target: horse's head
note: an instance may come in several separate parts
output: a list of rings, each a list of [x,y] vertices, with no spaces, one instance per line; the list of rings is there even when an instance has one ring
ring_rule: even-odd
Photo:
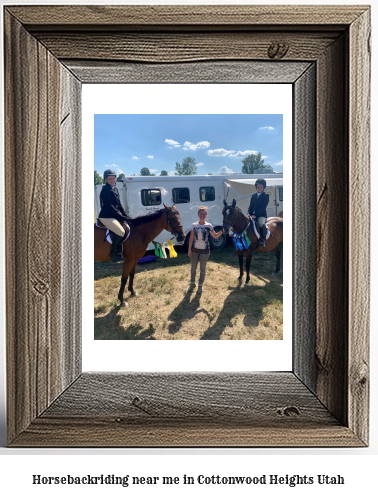
[[[171,232],[176,238],[177,242],[183,242],[186,236],[184,232],[183,227],[181,224],[181,218],[180,214],[175,205],[169,207],[164,204],[165,209],[167,218],[167,230]]]
[[[224,200],[224,207],[222,211],[223,219],[223,232],[225,233],[229,233],[229,231],[235,222],[235,221],[237,214],[238,208],[237,210],[235,198],[231,204],[229,204]]]

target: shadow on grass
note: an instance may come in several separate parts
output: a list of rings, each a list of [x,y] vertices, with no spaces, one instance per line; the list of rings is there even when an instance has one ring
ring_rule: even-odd
[[[170,334],[174,334],[179,331],[184,321],[188,321],[200,313],[205,313],[209,319],[209,327],[202,334],[201,340],[219,340],[226,327],[232,327],[232,319],[239,315],[244,315],[244,325],[247,327],[257,327],[264,316],[263,311],[265,307],[269,305],[271,301],[265,296],[260,296],[255,292],[262,291],[266,291],[266,286],[252,285],[246,288],[240,283],[235,287],[227,287],[231,291],[225,300],[219,315],[215,323],[211,324],[215,318],[216,314],[211,315],[206,309],[200,308],[201,296],[195,294],[192,299],[192,294],[187,293],[181,302],[171,313],[168,318],[171,322],[168,329]],[[271,282],[267,285],[273,295],[278,291],[280,292],[280,283],[278,282]],[[249,299],[250,309],[246,308],[246,298]]]
[[[116,314],[120,311],[120,307],[111,310],[106,316],[94,319],[94,340],[158,340],[154,337],[155,329],[151,322],[146,328],[139,323],[133,324],[126,328],[121,325],[122,316]]]
[[[183,299],[175,308],[168,317],[168,320],[172,322],[169,324],[168,331],[170,334],[174,334],[180,330],[183,321],[186,321],[191,319],[195,316],[200,313],[205,313],[211,321],[212,317],[206,309],[199,309],[201,296],[197,294],[196,289],[190,293],[186,293]]]

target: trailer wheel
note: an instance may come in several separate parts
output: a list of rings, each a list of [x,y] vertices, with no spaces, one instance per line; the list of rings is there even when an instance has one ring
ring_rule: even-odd
[[[218,239],[214,239],[210,234],[209,242],[210,244],[210,248],[214,250],[220,249],[225,247],[227,242],[227,236],[226,234],[222,234]],[[217,232],[221,229],[221,227],[218,227],[214,228],[214,231]]]

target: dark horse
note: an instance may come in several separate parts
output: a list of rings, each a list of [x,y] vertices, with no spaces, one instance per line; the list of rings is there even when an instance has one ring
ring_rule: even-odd
[[[118,298],[123,306],[127,305],[123,298],[124,291],[129,275],[130,277],[128,288],[132,297],[136,295],[133,286],[134,277],[137,261],[145,254],[148,244],[153,240],[164,230],[171,232],[176,238],[179,243],[185,240],[185,235],[181,222],[180,214],[174,205],[170,208],[164,204],[164,208],[149,214],[129,219],[130,235],[123,244],[123,257],[126,259],[123,264],[121,283]],[[94,260],[106,261],[110,261],[111,245],[105,238],[105,230],[94,225]]]
[[[270,235],[265,247],[258,246],[258,239],[252,227],[252,222],[236,205],[235,199],[231,204],[227,204],[224,199],[224,208],[222,212],[223,216],[223,232],[228,233],[231,227],[234,233],[240,234],[247,229],[247,234],[251,242],[250,246],[246,249],[240,250],[236,250],[239,257],[240,273],[239,280],[241,280],[243,275],[243,255],[245,252],[246,258],[246,268],[247,276],[245,286],[249,286],[250,276],[250,266],[253,252],[268,252],[273,250],[276,256],[277,261],[276,268],[273,274],[277,274],[280,269],[280,257],[279,242],[283,243],[283,219],[278,217],[274,217],[267,219]]]

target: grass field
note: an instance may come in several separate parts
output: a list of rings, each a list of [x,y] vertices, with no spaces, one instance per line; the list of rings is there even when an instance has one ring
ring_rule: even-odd
[[[250,287],[244,287],[237,279],[239,272],[238,258],[232,243],[230,241],[224,249],[211,252],[210,259],[207,265],[207,273],[202,295],[196,295],[196,289],[191,293],[186,293],[190,280],[190,261],[184,248],[177,248],[178,257],[137,266],[133,287],[139,296],[133,298],[129,297],[130,293],[125,290],[128,307],[120,307],[117,298],[121,280],[122,264],[112,264],[95,262],[94,300],[94,323],[95,339],[108,340],[239,340],[247,339],[256,340],[278,340],[283,338],[283,305],[282,270],[276,278],[272,273],[275,268],[275,257],[273,251],[266,254],[254,254],[252,261]]]

